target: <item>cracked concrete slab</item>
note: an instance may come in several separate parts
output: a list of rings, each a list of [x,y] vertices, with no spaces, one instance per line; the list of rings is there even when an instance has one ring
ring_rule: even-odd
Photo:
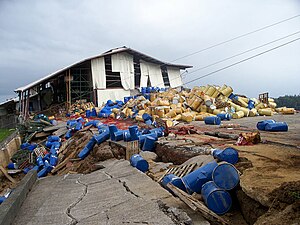
[[[173,196],[159,185],[147,176],[131,166],[128,161],[122,160],[110,160],[101,163],[105,168],[86,175],[77,174],[47,177],[38,181],[23,204],[13,224],[25,224],[29,225],[33,224],[37,225],[42,224],[69,224],[73,225],[78,224],[82,225],[89,224],[107,224],[111,225],[116,224],[153,224],[162,225],[177,224],[160,206],[159,201],[172,202],[172,199],[177,202]]]

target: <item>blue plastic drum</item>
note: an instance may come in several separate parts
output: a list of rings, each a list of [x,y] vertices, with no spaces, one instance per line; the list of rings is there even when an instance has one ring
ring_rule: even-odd
[[[257,129],[259,130],[263,130],[264,131],[267,124],[277,123],[274,121],[276,120],[265,120],[263,121],[259,121],[257,124]]]
[[[143,146],[142,150],[145,151],[153,151],[155,150],[155,146],[156,138],[149,136],[147,136],[143,145]]]
[[[225,163],[220,163],[214,170],[212,175],[212,179],[218,187],[224,190],[231,190],[235,188],[239,183],[240,179],[239,174],[237,170],[232,164],[223,162]]]
[[[213,151],[213,157],[218,159],[218,160],[227,162],[232,164],[236,164],[238,162],[239,158],[238,153],[234,148],[229,147],[223,150],[219,150],[217,149]]]
[[[288,131],[288,126],[286,122],[277,122],[273,123],[269,123],[265,126],[265,130],[267,131],[278,132],[284,132]]]
[[[134,126],[130,126],[128,129],[131,137],[131,140],[138,140],[138,126],[136,125],[132,125]]]
[[[216,213],[216,214],[220,215],[224,214],[230,210],[232,204],[232,200],[230,194],[226,191],[219,188],[216,185],[213,181],[208,181],[210,182],[205,183],[202,188],[201,193],[205,203],[209,209]]]
[[[210,125],[219,125],[221,124],[221,120],[220,117],[216,116],[212,116],[208,117],[205,117],[204,120],[205,124]]]
[[[130,161],[131,165],[141,171],[144,172],[148,171],[149,167],[149,165],[147,161],[142,157],[138,154],[135,154],[131,156]]]
[[[167,174],[163,179],[161,183],[163,187],[164,187],[168,190],[170,191],[167,186],[167,184],[171,182],[173,185],[184,191],[186,191],[186,189],[183,183],[181,178],[173,174]]]
[[[212,174],[214,170],[218,165],[215,161],[213,161],[199,168],[191,173],[188,174],[183,177],[182,180],[185,186],[188,193],[191,194],[194,192],[199,193],[201,192],[202,185],[207,182],[212,180]]]

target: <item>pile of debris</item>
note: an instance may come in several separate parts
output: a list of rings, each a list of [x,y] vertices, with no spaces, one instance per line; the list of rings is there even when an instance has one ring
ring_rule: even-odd
[[[208,86],[195,87],[191,90],[185,90],[179,91],[175,89],[164,90],[166,89],[153,88],[146,91],[142,88],[141,94],[136,96],[126,97],[124,99],[125,104],[121,101],[112,102],[110,99],[101,110],[99,115],[100,117],[127,118],[133,118],[137,121],[142,121],[146,122],[143,116],[145,114],[152,116],[152,120],[154,121],[158,118],[163,118],[171,127],[175,121],[191,122],[195,120],[198,121],[205,121],[206,124],[220,124],[220,121],[225,119],[230,120],[231,118],[236,119],[244,117],[251,117],[260,115],[267,116],[271,116],[276,113],[289,114],[294,114],[295,110],[292,108],[276,108],[276,104],[272,98],[268,98],[261,101],[255,98],[248,98],[244,96],[233,94],[233,89],[225,84],[221,87],[213,85],[206,85]],[[213,117],[209,119],[204,119],[207,117]]]

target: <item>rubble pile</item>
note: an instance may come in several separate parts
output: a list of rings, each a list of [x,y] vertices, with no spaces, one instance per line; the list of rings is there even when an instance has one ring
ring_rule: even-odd
[[[292,108],[281,107],[283,108],[276,108],[276,104],[272,98],[268,98],[265,103],[255,98],[248,98],[244,96],[233,94],[233,89],[225,84],[221,87],[213,85],[206,85],[208,86],[195,87],[191,90],[185,90],[179,91],[175,89],[164,90],[166,89],[153,88],[146,91],[142,88],[141,94],[133,97],[125,97],[124,100],[125,104],[121,101],[113,102],[109,100],[99,113],[100,117],[127,118],[133,118],[137,121],[147,122],[143,117],[144,114],[150,115],[154,122],[157,118],[161,118],[167,122],[168,126],[172,126],[175,121],[182,121],[186,122],[197,121],[205,121],[206,124],[214,124],[219,125],[221,120],[239,119],[243,117],[266,116],[271,116],[276,113],[289,114],[294,114],[295,110]]]

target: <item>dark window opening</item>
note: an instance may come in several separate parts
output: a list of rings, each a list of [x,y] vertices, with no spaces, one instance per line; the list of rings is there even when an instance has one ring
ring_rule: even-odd
[[[151,87],[150,77],[148,75],[147,78],[147,87]]]
[[[109,88],[122,88],[120,73],[121,72],[112,72],[112,67],[111,56],[109,55],[104,57],[105,64],[106,80],[106,87]]]
[[[170,83],[168,73],[167,67],[165,66],[161,66],[161,69],[163,78],[164,84],[166,87],[170,87]]]
[[[140,59],[136,56],[135,55],[133,59],[134,67],[134,76],[135,88],[140,88],[141,74],[140,63]]]

